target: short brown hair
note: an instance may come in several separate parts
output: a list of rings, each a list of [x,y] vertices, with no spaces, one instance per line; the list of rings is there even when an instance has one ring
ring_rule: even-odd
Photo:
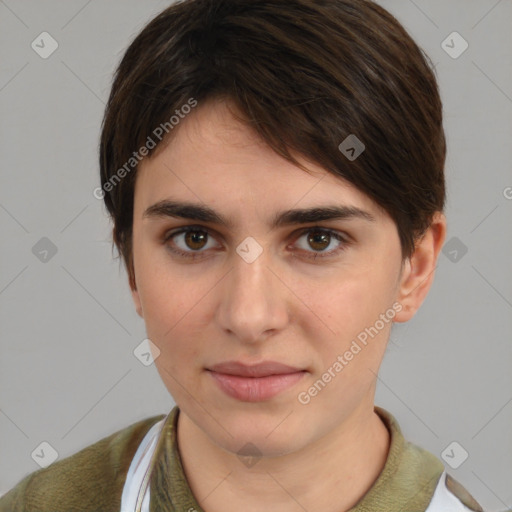
[[[277,153],[305,170],[290,154],[291,150],[351,183],[381,206],[396,223],[404,259],[413,253],[415,242],[429,226],[436,211],[443,211],[445,199],[444,167],[446,148],[442,120],[442,105],[431,61],[393,16],[374,2],[365,0],[185,0],[172,5],[150,21],[129,46],[116,71],[103,122],[100,146],[100,172],[105,204],[114,222],[113,239],[128,268],[130,283],[134,288],[132,253],[133,208],[136,167],[130,172],[125,168],[135,151],[145,145],[158,126],[164,126],[171,137],[169,117],[192,99],[199,103],[214,99],[229,99],[245,122]],[[352,133],[364,143],[365,151],[352,162],[337,146]]]

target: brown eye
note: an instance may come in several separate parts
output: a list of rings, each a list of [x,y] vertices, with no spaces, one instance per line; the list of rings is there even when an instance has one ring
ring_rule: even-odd
[[[185,227],[166,234],[164,238],[164,243],[169,251],[179,256],[192,258],[206,257],[209,253],[208,249],[215,249],[220,247],[220,244],[216,243],[215,239],[206,229],[197,227]]]
[[[320,231],[311,231],[308,237],[308,243],[314,250],[319,251],[323,251],[329,246],[331,239],[331,235],[327,233]]]
[[[296,240],[295,244],[303,254],[305,258],[313,258],[317,259],[327,257],[332,257],[345,250],[350,244],[350,239],[338,231],[316,227],[303,230],[299,237]]]
[[[207,242],[208,238],[208,234],[203,231],[188,231],[185,235],[184,240],[187,245],[190,249],[197,250],[204,248]]]

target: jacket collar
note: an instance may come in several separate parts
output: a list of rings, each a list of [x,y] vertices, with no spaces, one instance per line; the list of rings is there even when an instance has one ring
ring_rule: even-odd
[[[347,512],[395,512],[399,510],[408,510],[423,511],[427,509],[444,469],[442,462],[429,452],[405,440],[397,420],[385,409],[375,406],[374,409],[390,432],[390,446],[387,459],[383,469],[373,485],[355,506]],[[150,512],[173,512],[193,510],[197,512],[204,512],[193,495],[185,475],[177,443],[177,423],[180,410],[176,405],[167,418],[162,430],[163,440],[160,447],[153,476],[150,485]]]

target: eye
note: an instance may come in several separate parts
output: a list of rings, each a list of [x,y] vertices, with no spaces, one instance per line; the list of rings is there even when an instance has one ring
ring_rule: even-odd
[[[336,231],[318,227],[313,227],[302,231],[297,240],[304,240],[303,242],[298,244],[300,249],[310,254],[304,256],[307,258],[320,258],[333,256],[346,249],[349,244],[348,238]],[[311,247],[313,251],[309,250]]]
[[[172,232],[165,235],[164,241],[170,251],[184,257],[193,258],[202,257],[202,255],[206,250],[214,248],[215,244],[211,243],[214,239],[209,230],[203,227],[188,226]],[[172,244],[168,244],[166,243],[172,240]]]
[[[200,226],[187,226],[170,232],[165,235],[163,242],[169,251],[181,257],[193,259],[206,257],[209,249],[219,248],[221,245],[216,244],[214,235],[207,228]],[[315,259],[334,256],[345,249],[350,243],[349,238],[336,231],[315,226],[304,229],[295,240],[294,245],[299,247],[305,258]]]

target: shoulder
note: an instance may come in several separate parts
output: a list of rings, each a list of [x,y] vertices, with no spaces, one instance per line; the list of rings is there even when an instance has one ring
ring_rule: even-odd
[[[152,426],[166,415],[158,415],[137,422],[108,436],[70,456],[54,463],[46,468],[38,470],[28,475],[0,499],[0,512],[40,512],[49,511],[84,512],[90,510],[114,511],[119,509],[123,487],[131,461],[141,441]]]
[[[386,493],[390,493],[395,500],[399,495],[405,504],[402,508],[410,510],[424,510],[428,512],[484,512],[479,504],[463,486],[447,473],[443,462],[431,452],[405,439],[396,418],[385,409],[375,406],[375,410],[386,425],[391,434],[391,444],[386,464],[389,468],[386,484]]]
[[[450,511],[457,512],[484,512],[481,506],[465,488],[456,480],[450,475],[444,472],[440,479],[428,508],[426,512]]]
[[[422,488],[417,494],[424,494],[431,497],[429,505],[425,512],[484,512],[481,506],[470,493],[466,490],[464,486],[447,473],[442,462],[432,453],[412,443],[406,441],[406,445],[403,456],[401,469],[407,474],[407,478],[422,483]]]
[[[404,458],[407,462],[403,469],[416,478],[421,474],[423,476],[417,481],[432,482],[435,486],[427,485],[423,488],[431,497],[430,503],[425,512],[484,512],[481,506],[465,488],[447,472],[442,462],[435,455],[419,446],[406,441],[405,443]],[[427,470],[431,467],[431,471]]]

